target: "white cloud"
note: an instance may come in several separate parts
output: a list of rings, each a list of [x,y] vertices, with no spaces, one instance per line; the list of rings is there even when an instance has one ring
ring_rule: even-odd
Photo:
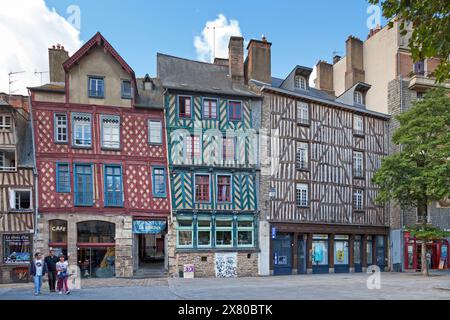
[[[315,82],[314,82],[317,77],[317,67],[315,66],[314,65],[313,70],[310,76],[309,81],[309,86],[313,88],[315,88]]]
[[[215,57],[226,58],[228,57],[228,44],[230,36],[242,36],[238,20],[228,19],[223,14],[219,14],[215,20],[207,21],[201,35],[195,36],[194,43],[197,53],[197,58],[202,61],[208,61],[212,62],[214,59],[214,31],[211,27],[217,27],[215,30]]]
[[[0,30],[2,45],[0,52],[0,91],[8,93],[9,88],[8,81],[8,72],[26,71],[25,73],[14,75],[12,79],[17,81],[12,84],[11,89],[15,94],[27,94],[26,87],[41,85],[41,79],[39,75],[35,75],[35,71],[48,71],[48,48],[58,43],[62,44],[72,55],[82,44],[78,30],[55,11],[48,8],[43,0],[14,0],[3,4],[0,13]],[[43,83],[48,82],[48,74],[43,74]]]

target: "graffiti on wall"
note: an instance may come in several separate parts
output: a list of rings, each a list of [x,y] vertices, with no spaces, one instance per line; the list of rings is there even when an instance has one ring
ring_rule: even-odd
[[[215,256],[215,273],[217,278],[224,278],[237,277],[237,253],[216,253]]]

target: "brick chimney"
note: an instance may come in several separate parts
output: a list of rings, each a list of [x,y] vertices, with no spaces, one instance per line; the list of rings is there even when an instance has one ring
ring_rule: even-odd
[[[268,42],[266,38],[263,35],[262,40],[251,39],[247,47],[248,53],[245,63],[245,77],[246,81],[251,79],[259,81],[266,83],[271,83],[271,49],[272,43]]]
[[[229,42],[229,74],[233,82],[237,82],[244,83],[244,54],[243,43],[244,39],[241,37],[231,36]]]
[[[65,51],[64,47],[58,44],[49,49],[49,74],[51,83],[60,82],[65,82],[65,72],[62,65],[69,57],[68,51]]]
[[[333,64],[335,64],[341,60],[341,56],[339,55],[335,55],[333,58]]]
[[[322,90],[329,94],[334,96],[333,75],[333,65],[330,64],[325,61],[320,60],[317,64],[316,66],[317,76],[315,80],[315,88],[321,90]]]
[[[346,62],[345,85],[346,90],[350,88],[355,84],[359,82],[365,82],[365,74],[363,60],[363,42],[359,39],[355,37],[351,36],[346,40]]]

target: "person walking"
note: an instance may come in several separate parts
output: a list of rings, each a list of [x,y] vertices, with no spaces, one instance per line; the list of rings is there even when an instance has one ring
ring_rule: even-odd
[[[34,292],[35,296],[41,295],[42,279],[46,272],[47,274],[47,267],[40,253],[36,253],[34,259],[30,265],[30,275],[33,276],[34,284]]]
[[[50,247],[49,256],[45,257],[45,263],[48,271],[48,275],[49,287],[50,292],[55,292],[55,287],[57,280],[57,272],[56,265],[59,260],[57,256],[55,255],[54,250]]]
[[[70,291],[68,288],[68,276],[69,278],[68,271],[68,263],[69,262],[65,261],[65,257],[64,255],[60,255],[59,259],[61,259],[56,264],[57,276],[58,280],[57,287],[59,294],[62,294],[64,289],[64,293],[68,295],[69,293],[70,295]]]

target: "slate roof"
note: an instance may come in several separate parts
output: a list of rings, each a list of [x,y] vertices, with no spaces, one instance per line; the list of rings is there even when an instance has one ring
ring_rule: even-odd
[[[147,75],[146,77],[142,78],[136,78],[138,94],[135,106],[143,108],[162,109],[164,108],[164,89],[161,82],[160,78],[151,78]],[[144,90],[144,81],[150,81],[152,85],[152,90]]]
[[[227,66],[219,65],[180,58],[159,53],[157,55],[157,70],[158,78],[160,78],[164,87],[170,89],[201,92],[205,93],[229,95],[234,95],[259,98],[259,96],[249,90],[248,86],[241,84],[233,83],[228,74],[230,69]]]
[[[47,92],[60,93],[65,93],[65,84],[63,83],[48,83],[50,84],[45,84],[41,86],[33,87],[29,87],[30,90],[37,91]]]

